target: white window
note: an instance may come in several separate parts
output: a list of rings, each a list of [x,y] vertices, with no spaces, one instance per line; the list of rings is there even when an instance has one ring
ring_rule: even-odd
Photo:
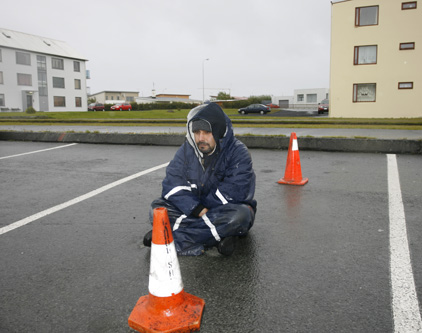
[[[56,88],[65,88],[65,82],[64,78],[57,77],[53,77],[53,87]]]
[[[30,53],[18,52],[17,50],[16,55],[16,64],[27,65],[31,65]]]
[[[354,63],[355,65],[368,64],[376,64],[377,62],[377,46],[375,45],[371,45],[367,46],[356,46],[354,50]]]
[[[362,84],[354,84],[353,87],[353,102],[375,102],[376,98],[376,84],[374,83],[366,83]]]
[[[80,62],[76,61],[73,62],[74,66],[74,71],[76,72],[80,72]]]
[[[18,73],[17,76],[18,85],[28,86],[32,86],[32,76],[29,74],[24,74]]]
[[[411,50],[415,49],[415,43],[413,42],[408,42],[406,43],[400,43],[400,50]]]
[[[297,101],[300,102],[304,101],[304,95],[302,94],[298,94],[297,97]]]
[[[413,82],[399,82],[398,87],[400,89],[413,89]]]
[[[0,94],[0,106],[3,106],[4,108],[5,104],[5,96],[4,94]]]
[[[59,69],[63,70],[64,68],[64,64],[63,59],[56,58],[52,58],[52,68],[55,69]]]
[[[416,9],[417,7],[417,2],[415,1],[411,1],[413,2],[403,2],[402,5],[402,10],[411,9]]]
[[[74,80],[75,88],[76,89],[80,90],[81,88],[81,81],[80,79],[76,79]]]
[[[355,25],[358,26],[362,26],[377,25],[378,23],[378,6],[369,6],[367,7],[357,7],[355,13]]]
[[[3,77],[3,72],[0,72],[0,84],[4,84]]]
[[[75,106],[78,107],[82,107],[82,98],[80,97],[75,97]]]

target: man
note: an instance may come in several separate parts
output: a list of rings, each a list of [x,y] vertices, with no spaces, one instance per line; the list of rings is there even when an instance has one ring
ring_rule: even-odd
[[[232,124],[229,118],[217,104],[212,103],[199,106],[191,110],[187,119],[187,139],[178,150],[166,170],[166,176],[162,184],[162,197],[152,202],[150,214],[151,224],[153,209],[159,207],[167,208],[176,248],[179,255],[202,255],[206,249],[216,246],[219,252],[224,255],[231,255],[235,248],[237,237],[246,235],[254,222],[256,210],[256,203],[254,199],[255,183],[255,175],[250,154],[246,146],[234,137]],[[144,236],[144,246],[151,246],[152,230]]]

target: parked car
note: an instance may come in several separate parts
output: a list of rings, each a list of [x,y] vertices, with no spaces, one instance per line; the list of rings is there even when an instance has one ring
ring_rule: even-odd
[[[104,104],[100,103],[92,103],[88,105],[88,111],[104,111],[105,109]]]
[[[271,108],[271,109],[276,108],[280,108],[280,106],[275,104],[269,103],[271,104],[267,104],[265,105]]]
[[[132,107],[130,103],[118,103],[111,106],[111,108],[109,109],[114,110],[127,111],[131,111],[132,109]]]
[[[265,114],[271,111],[269,107],[265,105],[261,104],[253,104],[243,108],[241,108],[237,111],[242,114],[255,113]]]
[[[327,112],[328,114],[329,108],[329,100],[327,99],[325,99],[321,101],[318,105],[318,114],[323,114],[321,113]]]

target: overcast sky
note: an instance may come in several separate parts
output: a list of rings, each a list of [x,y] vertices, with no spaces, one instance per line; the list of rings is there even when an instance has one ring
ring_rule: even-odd
[[[205,99],[223,90],[233,96],[270,95],[293,95],[293,89],[329,88],[329,73],[331,4],[330,0],[259,0],[112,0],[9,0],[2,4],[2,16],[0,27],[64,41],[89,60],[86,65],[92,77],[86,82],[92,93],[108,90],[139,91],[140,96],[150,96],[154,85],[156,93],[171,93],[190,94],[191,98],[202,99],[204,67]]]

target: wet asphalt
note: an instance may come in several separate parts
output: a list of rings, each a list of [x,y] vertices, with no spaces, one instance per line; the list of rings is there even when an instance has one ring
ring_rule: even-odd
[[[230,257],[222,257],[214,248],[201,257],[178,257],[185,291],[204,299],[206,303],[201,325],[201,332],[393,332],[390,277],[389,216],[386,154],[300,151],[302,175],[310,179],[307,185],[299,187],[277,184],[284,174],[287,150],[250,149],[257,179],[256,196],[258,208],[255,224],[247,238],[239,240],[235,253]],[[127,320],[139,297],[148,294],[150,249],[142,245],[142,237],[150,228],[147,215],[151,201],[160,195],[165,169],[160,168],[0,235],[0,332],[134,332],[128,327]],[[0,169],[2,186],[0,228],[75,199],[111,183],[169,161],[178,147],[78,144],[1,141],[0,158],[63,146],[67,147],[30,154],[0,159]],[[422,291],[422,251],[420,217],[422,159],[420,155],[397,155],[398,165],[416,289],[420,300]]]

